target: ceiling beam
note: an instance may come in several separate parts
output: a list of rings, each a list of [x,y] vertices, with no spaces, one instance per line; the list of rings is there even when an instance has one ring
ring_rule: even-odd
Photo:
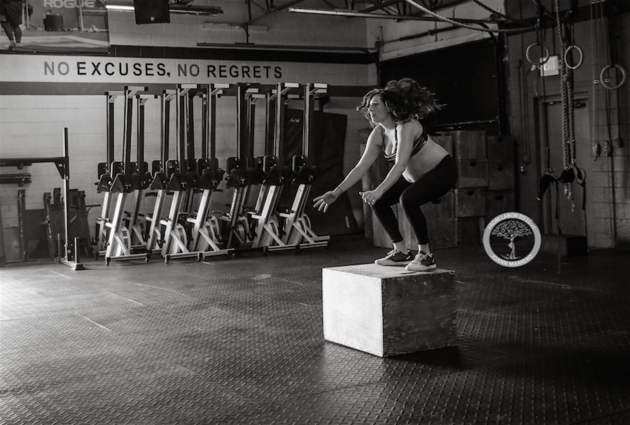
[[[300,3],[305,0],[293,0],[281,5],[268,10],[261,15],[255,18],[250,17],[250,19],[243,23],[239,26],[245,27],[252,24],[254,22],[265,17],[280,11],[284,10]],[[251,0],[247,0],[248,8]]]
[[[198,42],[196,46],[203,47],[208,47],[224,49],[262,50],[301,51],[312,51],[335,52],[351,52],[370,53],[377,50],[368,48],[358,47],[328,46],[288,45],[278,45],[262,44],[258,45],[251,43],[238,43],[234,44],[218,43]]]

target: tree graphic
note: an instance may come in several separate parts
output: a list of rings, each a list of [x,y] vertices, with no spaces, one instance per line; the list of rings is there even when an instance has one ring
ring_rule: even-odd
[[[511,250],[510,254],[503,257],[510,260],[515,260],[519,257],[516,256],[516,248],[515,239],[519,237],[524,237],[532,234],[531,228],[524,223],[524,222],[516,220],[507,220],[498,224],[492,231],[492,235],[495,236],[501,237],[510,241],[508,245]]]

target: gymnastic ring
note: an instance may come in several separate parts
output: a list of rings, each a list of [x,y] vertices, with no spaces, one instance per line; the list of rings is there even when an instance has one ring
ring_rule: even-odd
[[[626,79],[626,74],[625,70],[621,65],[615,64],[613,65],[608,65],[603,68],[600,74],[600,81],[603,87],[609,90],[614,90],[618,89],[625,83]],[[620,70],[622,74],[622,79],[620,83],[615,86],[611,86],[607,85],[604,81],[604,75],[610,68],[616,68]]]
[[[568,68],[574,70],[578,68],[582,65],[584,57],[583,52],[577,45],[570,45],[565,52],[564,57],[564,61],[567,67]],[[577,65],[572,66],[568,64],[568,56],[569,52],[573,49],[576,49],[580,54],[580,58],[577,64]]]
[[[530,58],[530,52],[532,48],[539,45],[540,44],[538,43],[533,43],[528,46],[526,50],[526,58],[529,63],[537,66],[541,66],[545,64],[549,59],[550,58],[549,51],[547,47],[544,43],[540,45],[544,48],[545,54],[544,58],[540,60],[539,64],[535,62]]]

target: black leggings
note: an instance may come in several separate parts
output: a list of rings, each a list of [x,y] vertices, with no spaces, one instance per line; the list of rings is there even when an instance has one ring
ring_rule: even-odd
[[[3,16],[6,20],[0,21],[0,24],[5,32],[9,40],[14,40],[14,33],[15,35],[15,42],[21,43],[22,33],[20,26],[22,23],[22,1],[14,1],[7,3],[3,3],[0,7]]]
[[[372,206],[372,210],[393,242],[396,243],[404,240],[399,228],[397,218],[391,206],[400,203],[417,239],[419,244],[429,244],[427,222],[420,206],[440,198],[454,187],[458,176],[458,172],[455,159],[448,154],[436,167],[422,176],[415,183],[410,183],[402,177],[378,200]]]
[[[1,20],[0,25],[3,29],[9,39],[10,40],[14,40],[19,43],[21,42],[22,35],[21,30],[19,26],[13,27],[12,27],[10,23],[6,21],[2,21]],[[14,36],[15,33],[15,38]]]

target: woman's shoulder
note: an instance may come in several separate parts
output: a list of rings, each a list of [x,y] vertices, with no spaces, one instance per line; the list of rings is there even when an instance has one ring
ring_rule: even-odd
[[[399,127],[404,127],[402,126],[409,127],[422,127],[422,125],[420,121],[415,117],[411,117],[405,121],[401,121],[397,123],[398,128]]]
[[[408,120],[397,124],[397,131],[400,133],[404,132],[408,134],[419,135],[423,134],[424,128],[420,122],[416,118],[412,118]]]
[[[382,143],[385,136],[384,129],[379,125],[378,125],[373,128],[372,129],[368,137],[368,140],[371,141],[375,142],[380,145]]]

